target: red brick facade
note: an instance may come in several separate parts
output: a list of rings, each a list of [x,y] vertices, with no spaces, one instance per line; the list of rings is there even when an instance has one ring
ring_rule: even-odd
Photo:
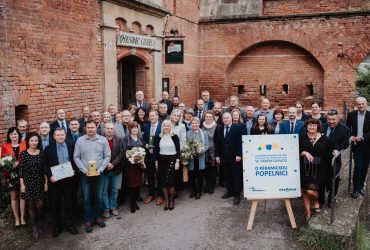
[[[1,84],[0,121],[0,134],[4,135],[9,127],[15,125],[15,105],[28,105],[30,129],[35,130],[42,121],[51,121],[55,119],[55,109],[64,107],[67,111],[67,117],[80,116],[84,105],[88,105],[93,109],[102,110],[102,69],[101,34],[98,25],[100,21],[100,7],[98,2],[94,0],[85,1],[33,0],[26,1],[16,0],[5,0],[5,7],[0,16],[0,40],[0,80]],[[13,96],[17,96],[16,101],[13,100]],[[18,93],[23,93],[20,97]]]
[[[232,94],[239,95],[242,105],[250,104],[258,106],[260,97],[259,88],[261,84],[266,85],[266,97],[272,100],[272,105],[285,108],[301,98],[308,106],[313,100],[323,102],[325,108],[334,107],[342,110],[344,102],[350,106],[354,103],[356,68],[370,52],[370,42],[369,1],[359,0],[352,1],[316,0],[305,1],[293,0],[264,0],[258,16],[238,16],[214,20],[205,20],[200,17],[200,6],[204,0],[153,0],[152,2],[169,11],[173,14],[163,18],[165,30],[155,30],[156,36],[163,36],[163,41],[171,39],[183,39],[185,47],[184,64],[165,64],[163,55],[162,78],[170,78],[170,96],[174,95],[176,86],[181,100],[190,105],[199,97],[200,90],[208,89],[215,100],[224,101]],[[8,127],[15,125],[15,106],[26,105],[22,112],[28,113],[31,129],[35,130],[40,122],[53,120],[55,108],[66,108],[68,117],[80,116],[83,105],[102,111],[104,85],[102,32],[100,26],[102,19],[101,1],[91,0],[80,1],[54,0],[5,0],[5,5],[0,8],[0,120],[0,132],[2,140]],[[142,60],[139,78],[143,85],[137,85],[137,89],[143,89],[147,98],[153,97],[153,73],[150,66],[154,63],[147,50],[137,48],[136,56]],[[133,53],[130,48],[117,47],[117,60]],[[179,32],[176,38],[169,33],[175,27]],[[288,93],[283,93],[285,85],[288,85]],[[313,89],[312,97],[309,92],[311,85]]]

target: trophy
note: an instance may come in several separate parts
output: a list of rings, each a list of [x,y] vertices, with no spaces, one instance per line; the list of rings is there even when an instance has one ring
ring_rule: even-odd
[[[88,175],[91,176],[96,176],[98,175],[96,165],[96,161],[94,160],[92,160],[88,162]]]
[[[150,148],[153,148],[154,146],[154,136],[149,136],[148,144]]]

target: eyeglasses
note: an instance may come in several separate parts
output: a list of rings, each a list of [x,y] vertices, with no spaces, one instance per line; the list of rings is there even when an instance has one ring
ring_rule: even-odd
[[[337,115],[338,113],[338,111],[336,110],[330,110],[326,113],[329,115]]]

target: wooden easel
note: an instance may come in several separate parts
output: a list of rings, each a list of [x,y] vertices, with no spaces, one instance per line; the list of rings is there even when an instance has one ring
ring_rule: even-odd
[[[287,210],[292,229],[298,228],[297,227],[295,219],[291,205],[290,200],[291,199],[285,198],[284,199]],[[258,202],[260,200],[252,200],[252,205],[249,217],[247,226],[247,230],[250,231],[252,228],[256,211]],[[264,209],[265,208],[266,210],[267,200],[268,199],[265,199]]]

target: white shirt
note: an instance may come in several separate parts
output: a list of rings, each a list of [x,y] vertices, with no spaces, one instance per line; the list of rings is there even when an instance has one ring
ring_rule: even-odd
[[[160,149],[159,154],[162,155],[176,155],[176,148],[174,143],[170,135],[166,135],[161,138],[159,146]]]

